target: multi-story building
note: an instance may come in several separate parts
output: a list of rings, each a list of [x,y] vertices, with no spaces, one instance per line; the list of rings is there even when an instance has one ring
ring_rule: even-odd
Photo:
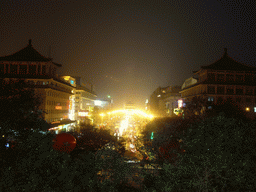
[[[232,102],[236,102],[246,111],[247,111],[249,116],[253,116],[256,111],[256,68],[251,66],[240,63],[229,57],[227,53],[227,49],[224,49],[224,53],[222,58],[211,64],[206,66],[201,66],[201,70],[193,72],[196,78],[190,78],[190,81],[186,80],[182,87],[182,89],[180,92],[182,97],[186,102],[190,102],[194,97],[198,97],[205,98],[215,104],[220,103],[227,100]]]
[[[149,107],[150,111],[156,115],[165,116],[173,116],[174,114],[173,112],[175,108],[178,108],[178,100],[182,98],[181,97],[179,91],[181,90],[181,86],[168,86],[168,87],[161,88],[163,87],[158,87],[151,95],[149,101]]]
[[[94,103],[96,100],[97,96],[93,89],[93,87],[91,84],[87,83],[82,83],[81,78],[82,77],[74,77],[76,80],[77,84],[75,94],[75,118],[80,124],[80,122],[88,124],[93,124],[93,120],[92,115],[94,108],[95,104]]]
[[[73,88],[71,92],[73,93],[69,98],[69,119],[74,121],[75,120],[77,121],[76,115],[77,117],[77,112],[75,110],[75,97],[76,89],[77,85],[76,80],[74,77],[68,76],[60,76],[60,80],[61,79],[70,84],[71,84]]]
[[[53,62],[51,58],[43,57],[33,46],[30,39],[27,46],[19,51],[13,54],[6,56],[0,57],[0,77],[7,81],[14,81],[18,79],[22,79],[26,82],[26,86],[35,90],[35,94],[41,99],[41,104],[40,109],[44,112],[43,117],[51,126],[57,130],[62,128],[68,130],[74,122],[69,119],[70,100],[69,100],[72,95],[73,86],[69,83],[59,78],[56,72],[62,65],[57,63]]]

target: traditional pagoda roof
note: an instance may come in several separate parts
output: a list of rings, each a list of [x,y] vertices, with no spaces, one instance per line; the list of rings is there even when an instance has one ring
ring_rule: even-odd
[[[31,39],[30,38],[28,45],[24,48],[17,52],[11,55],[0,57],[0,61],[30,61],[45,62],[52,61],[52,59],[51,58],[47,58],[43,56],[34,48],[33,48]],[[60,67],[62,65],[53,62],[55,65]]]
[[[256,67],[249,66],[238,62],[233,59],[232,58],[228,56],[226,47],[225,49],[224,47],[224,53],[222,57],[222,58],[211,64],[206,66],[201,66],[202,69],[206,69],[221,70],[241,71],[256,71]]]

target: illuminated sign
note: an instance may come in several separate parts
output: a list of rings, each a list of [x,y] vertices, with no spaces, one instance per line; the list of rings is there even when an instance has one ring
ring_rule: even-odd
[[[62,109],[62,106],[55,106],[55,109],[60,110]]]
[[[71,79],[70,82],[73,86],[74,82],[73,79],[72,81]]]
[[[178,100],[178,108],[181,108],[183,105],[183,100]]]
[[[98,100],[95,100],[94,103],[96,106],[101,106],[102,105],[102,101]]]

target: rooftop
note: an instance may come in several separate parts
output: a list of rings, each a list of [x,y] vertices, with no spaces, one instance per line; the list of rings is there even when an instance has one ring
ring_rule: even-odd
[[[34,61],[45,62],[52,61],[52,59],[50,58],[45,57],[40,54],[35,48],[33,48],[32,44],[32,40],[30,39],[27,46],[19,51],[13,54],[1,57],[0,56],[0,61]],[[56,66],[61,67],[61,64],[60,64],[53,62]]]
[[[224,70],[241,71],[256,71],[256,67],[249,66],[238,62],[233,59],[232,58],[228,56],[226,47],[225,49],[224,47],[224,53],[222,57],[222,58],[211,64],[206,66],[201,66],[202,69],[207,69],[220,70]]]

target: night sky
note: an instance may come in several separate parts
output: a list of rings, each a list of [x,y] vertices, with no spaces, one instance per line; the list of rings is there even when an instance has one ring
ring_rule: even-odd
[[[116,107],[123,107],[124,102],[131,101],[142,108],[146,100],[158,86],[180,85],[203,65],[208,65],[221,58],[226,46],[229,55],[236,60],[245,64],[256,66],[255,32],[256,0],[230,0],[226,1],[206,0],[194,0],[152,1],[146,0],[138,1],[86,0],[1,0],[0,5],[0,56],[9,55],[27,46],[28,39],[32,39],[32,46],[48,58],[51,46],[51,56],[54,61],[63,65],[59,73],[63,75],[81,76],[83,80],[93,84],[98,97],[103,98],[111,94]]]

